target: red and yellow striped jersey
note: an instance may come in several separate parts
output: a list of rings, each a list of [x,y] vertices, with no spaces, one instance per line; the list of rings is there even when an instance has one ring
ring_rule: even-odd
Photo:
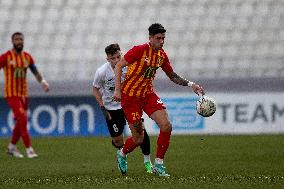
[[[14,50],[10,50],[0,56],[0,69],[3,68],[4,70],[4,76],[5,80],[4,87],[4,96],[7,97],[27,97],[27,89],[28,91],[27,84],[27,77],[26,79],[27,68],[34,63],[33,59],[29,53],[23,52],[20,54],[15,54]]]
[[[144,97],[148,94],[153,92],[153,82],[156,72],[156,71],[160,66],[165,73],[170,73],[173,71],[166,53],[163,49],[156,51],[155,52],[151,46],[148,43],[137,46],[135,46],[131,49],[124,55],[124,59],[129,63],[126,75],[124,80],[122,83],[122,93],[129,96]]]

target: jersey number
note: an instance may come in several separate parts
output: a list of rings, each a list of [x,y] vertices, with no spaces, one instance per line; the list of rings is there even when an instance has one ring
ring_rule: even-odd
[[[137,112],[133,113],[132,112],[133,120],[134,121],[141,119],[140,118],[140,114]]]
[[[114,124],[113,127],[114,132],[118,132],[118,128],[116,124]]]

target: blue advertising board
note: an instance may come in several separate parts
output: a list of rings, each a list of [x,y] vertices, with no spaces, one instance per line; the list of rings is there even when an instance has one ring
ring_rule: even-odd
[[[94,97],[90,96],[84,97],[33,97],[29,98],[28,122],[28,126],[29,132],[32,136],[109,136],[109,133],[106,124],[105,120]],[[14,124],[14,119],[13,114],[7,104],[4,98],[0,98],[0,137],[5,137],[11,135]]]
[[[33,136],[103,136],[109,136],[109,134],[104,117],[94,97],[90,96],[71,96],[69,97],[33,97],[29,98],[28,121],[28,125],[29,133]],[[186,97],[165,97],[161,98],[167,108],[168,114],[173,126],[173,134],[186,134],[200,132],[204,131],[205,127],[205,122],[204,118],[198,115],[195,108],[197,97]],[[7,137],[11,135],[14,125],[14,118],[12,112],[3,98],[0,98],[0,137]],[[145,126],[149,134],[155,135],[159,133],[159,128],[147,115],[145,118]],[[128,127],[126,127],[125,134],[130,134]]]
[[[204,118],[199,115],[196,111],[196,101],[199,99],[196,97],[163,97],[162,100],[166,106],[170,120],[173,126],[173,131],[185,131],[196,130],[200,130],[204,128]]]

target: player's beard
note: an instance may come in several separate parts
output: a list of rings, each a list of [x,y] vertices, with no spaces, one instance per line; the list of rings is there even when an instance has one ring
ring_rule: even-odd
[[[156,49],[158,50],[162,49],[163,45],[164,44],[159,44],[161,43],[157,44],[156,45]]]
[[[16,44],[13,45],[15,50],[19,53],[22,52],[23,48],[23,44],[14,45]]]
[[[151,45],[155,50],[159,50],[162,49],[163,45],[159,44],[151,44]]]

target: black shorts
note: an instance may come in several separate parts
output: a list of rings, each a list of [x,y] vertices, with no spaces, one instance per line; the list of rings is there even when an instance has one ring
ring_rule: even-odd
[[[122,134],[124,130],[125,124],[126,126],[126,121],[123,110],[121,109],[117,109],[119,110],[108,110],[112,118],[111,120],[106,120],[109,132],[111,136],[112,137],[116,137]]]

